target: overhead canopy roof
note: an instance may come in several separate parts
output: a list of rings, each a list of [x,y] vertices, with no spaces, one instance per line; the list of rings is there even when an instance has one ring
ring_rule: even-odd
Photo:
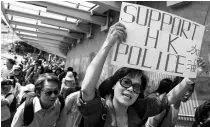
[[[2,12],[5,21],[13,30],[19,38],[31,45],[41,50],[58,55],[62,57],[66,57],[67,51],[73,47],[83,39],[87,37],[87,35],[91,33],[91,24],[95,24],[101,26],[105,26],[106,24],[107,16],[103,13],[109,10],[113,10],[118,11],[120,10],[121,2],[111,1],[94,1],[90,2],[62,1],[3,1],[2,0],[1,5]],[[93,15],[97,12],[97,16]]]

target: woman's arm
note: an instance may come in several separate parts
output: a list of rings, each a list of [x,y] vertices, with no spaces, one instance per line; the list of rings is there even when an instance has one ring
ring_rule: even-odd
[[[193,84],[196,79],[197,78],[185,78],[180,82],[182,83],[180,83],[170,91],[167,95],[168,101],[168,105],[174,104],[176,102],[182,97],[183,97],[191,85],[192,84]],[[197,77],[201,75],[200,74],[202,73],[202,71],[205,67],[205,60],[202,58],[198,58],[198,68],[199,68],[197,73]]]
[[[114,44],[118,41],[123,42],[121,41],[125,41],[126,37],[125,26],[122,24],[118,22],[110,28],[106,39],[104,43],[100,49],[97,54],[91,62],[88,67],[86,71],[86,73],[84,79],[82,83],[82,89],[81,87],[82,95],[82,99],[85,101],[89,101],[93,99],[95,95],[95,91],[96,85],[100,77],[103,66],[107,56],[110,50]]]

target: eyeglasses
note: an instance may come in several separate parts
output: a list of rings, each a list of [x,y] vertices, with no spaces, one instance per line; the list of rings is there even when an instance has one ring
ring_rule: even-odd
[[[141,85],[139,84],[132,84],[132,81],[130,79],[126,78],[123,78],[118,81],[120,81],[120,85],[125,88],[130,88],[132,86],[133,87],[133,91],[138,94],[140,94],[142,89]]]
[[[56,95],[60,94],[59,93],[59,91],[58,90],[48,91],[43,90],[41,91],[45,91],[44,92],[46,96],[50,96],[54,93]]]

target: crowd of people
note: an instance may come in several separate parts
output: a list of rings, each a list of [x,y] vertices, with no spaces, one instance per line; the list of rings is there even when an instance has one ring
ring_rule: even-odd
[[[1,122],[2,120],[1,125],[4,127],[10,127],[13,119],[13,122],[15,117],[14,116],[16,112],[17,114],[22,104],[25,103],[26,99],[33,96],[34,97],[38,98],[38,96],[40,97],[36,92],[36,82],[40,81],[41,80],[47,80],[43,77],[46,76],[48,73],[50,77],[54,78],[52,81],[57,80],[58,87],[56,92],[53,91],[56,99],[58,94],[62,99],[63,97],[63,101],[64,103],[64,98],[73,92],[80,90],[80,87],[78,83],[77,77],[77,73],[73,71],[73,67],[68,67],[65,71],[62,61],[58,62],[51,59],[47,61],[44,59],[37,57],[38,58],[34,61],[29,52],[26,56],[25,55],[21,61],[22,62],[17,62],[17,57],[16,56],[13,58],[9,58],[6,60],[6,64],[2,67],[1,72],[1,107],[2,105],[1,112]],[[50,96],[51,91],[47,91],[46,95]],[[14,124],[15,127],[18,124]],[[41,78],[39,81],[39,77]],[[16,116],[19,117],[21,116]]]
[[[110,28],[105,41],[94,58],[89,65],[84,78],[81,84],[78,83],[77,74],[72,67],[68,67],[66,71],[61,65],[61,63],[57,63],[38,58],[35,60],[30,60],[30,55],[24,58],[20,64],[15,64],[14,59],[8,59],[6,65],[2,69],[1,78],[2,76],[1,87],[1,112],[2,117],[1,123],[2,127],[20,127],[24,126],[33,127],[113,127],[174,127],[178,118],[178,113],[180,108],[180,104],[186,102],[190,97],[194,90],[195,82],[196,78],[178,77],[172,80],[170,79],[163,79],[160,83],[159,88],[148,96],[143,95],[148,83],[148,78],[142,70],[125,67],[119,69],[110,77],[105,80],[97,87],[97,83],[100,77],[104,63],[109,52],[115,43],[119,43],[126,40],[127,35],[125,26],[121,23],[117,23]],[[208,101],[196,109],[194,127],[209,127],[210,123],[210,102]],[[197,75],[199,76],[205,66],[205,60],[199,57],[198,62],[199,69]]]

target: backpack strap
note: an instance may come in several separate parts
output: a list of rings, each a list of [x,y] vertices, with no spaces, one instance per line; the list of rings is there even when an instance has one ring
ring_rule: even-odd
[[[8,106],[10,110],[10,112],[15,112],[16,110],[17,99],[16,98],[13,93],[9,93],[4,97],[6,98],[11,95],[13,95],[13,99],[10,105],[8,105]]]
[[[65,100],[62,95],[59,95],[58,98],[61,104],[60,109],[60,115],[62,110],[63,109],[65,104]]]
[[[7,93],[9,94],[6,94],[5,98],[6,98],[11,95],[13,94],[11,93]]]
[[[25,104],[23,116],[23,126],[27,126],[30,125],[33,120],[34,116],[34,113],[33,100],[35,96],[31,96],[27,98],[25,102]]]

